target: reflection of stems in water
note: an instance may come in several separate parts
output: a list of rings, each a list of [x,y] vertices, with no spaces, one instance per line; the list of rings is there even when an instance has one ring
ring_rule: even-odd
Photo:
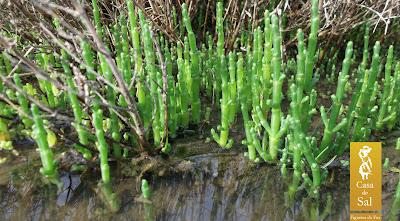
[[[153,208],[153,204],[151,203],[144,202],[145,216],[145,220],[148,221],[152,221],[156,219],[154,219]]]
[[[325,208],[323,209],[322,213],[320,213],[319,206],[321,201],[319,199],[315,200],[311,198],[304,198],[301,205],[303,212],[304,219],[313,221],[316,220],[324,220],[327,216],[331,214],[333,201],[332,199],[332,195],[329,194],[327,197],[326,202]]]
[[[110,183],[106,184],[102,183],[99,183],[99,187],[101,195],[101,197],[103,201],[111,212],[116,212],[118,211],[120,207],[120,203],[118,198],[117,197],[117,196],[112,190]]]
[[[389,220],[392,221],[399,220],[395,218],[400,218],[400,179],[399,181],[394,198],[393,204],[392,205],[391,212]]]
[[[320,220],[324,220],[327,216],[331,214],[332,210],[332,208],[333,200],[332,195],[329,194],[327,197],[326,202],[326,206],[322,213],[320,217]]]
[[[150,186],[149,188],[148,182],[146,179],[142,179],[142,183],[141,188],[143,198],[147,201],[144,201],[145,216],[145,220],[147,221],[151,221],[155,220],[154,217],[153,209],[153,205],[151,201],[150,202],[151,195]]]
[[[304,198],[301,205],[302,205],[303,216],[305,220],[315,221],[318,220],[318,201],[313,201],[312,199],[308,198]]]

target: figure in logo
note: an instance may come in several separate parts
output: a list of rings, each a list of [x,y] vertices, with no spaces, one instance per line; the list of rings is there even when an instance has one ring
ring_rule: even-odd
[[[361,174],[362,178],[362,180],[367,180],[369,174],[373,174],[371,172],[372,165],[371,158],[367,155],[371,152],[372,148],[368,146],[363,146],[363,148],[361,148],[358,154],[362,161],[362,162],[359,168],[359,173]]]

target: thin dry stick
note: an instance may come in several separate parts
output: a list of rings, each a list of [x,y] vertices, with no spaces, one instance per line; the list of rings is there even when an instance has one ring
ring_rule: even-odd
[[[22,62],[20,59],[17,63],[7,76],[7,77],[11,77],[19,67]],[[30,47],[24,55],[25,58],[34,48],[32,47]]]
[[[205,15],[203,26],[203,31],[202,35],[204,39],[205,38],[206,30],[207,27],[206,27],[208,19],[208,14],[210,5],[210,1],[212,0],[208,0],[207,3]]]
[[[153,20],[155,19],[149,19],[152,20],[152,25],[158,30],[164,33],[168,38],[177,42],[182,42],[181,39],[176,36],[174,32],[172,34],[168,32],[166,28],[164,28],[157,24],[157,22]],[[142,10],[146,18],[151,18],[147,12],[141,4],[137,4],[139,3],[135,0],[133,0],[134,5],[140,9],[141,10]],[[150,1],[149,1],[150,3],[152,2]],[[159,13],[158,16],[160,16]]]
[[[228,48],[232,48],[234,44],[235,40],[240,28],[241,28],[242,21],[244,20],[246,8],[247,6],[248,0],[246,0],[244,4],[243,10],[242,10],[238,24],[236,25],[236,29],[235,29],[231,38],[231,40]]]

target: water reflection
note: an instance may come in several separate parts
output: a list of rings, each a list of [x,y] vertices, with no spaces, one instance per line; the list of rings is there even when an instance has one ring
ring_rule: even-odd
[[[99,177],[87,178],[80,178],[81,182],[64,205],[57,205],[57,191],[50,186],[38,186],[41,182],[34,181],[37,175],[33,173],[19,174],[18,178],[7,182],[0,185],[0,214],[1,220],[131,220],[253,220],[322,220],[348,220],[348,174],[344,173],[335,178],[338,182],[321,190],[320,199],[308,198],[305,193],[297,193],[295,199],[292,204],[285,206],[285,193],[288,189],[288,184],[280,178],[279,168],[265,165],[255,165],[242,158],[235,155],[200,155],[187,158],[198,170],[181,174],[170,174],[163,177],[150,176],[151,199],[147,201],[141,199],[140,182],[135,178],[113,180],[112,185],[97,184]]]
[[[119,211],[120,207],[120,202],[118,197],[113,191],[110,183],[106,184],[99,182],[98,187],[98,191],[97,191],[101,197],[102,200],[105,205],[106,205],[110,212],[114,213]]]

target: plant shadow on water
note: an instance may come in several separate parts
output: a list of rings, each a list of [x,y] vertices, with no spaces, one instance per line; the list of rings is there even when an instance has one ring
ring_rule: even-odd
[[[110,186],[97,183],[100,178],[98,171],[87,172],[80,175],[68,173],[60,173],[64,184],[64,191],[58,194],[54,186],[43,184],[42,178],[37,171],[39,163],[32,159],[29,163],[19,162],[11,168],[7,166],[1,168],[0,197],[0,217],[4,220],[146,220],[317,220],[323,218],[327,220],[348,220],[349,214],[349,171],[339,166],[330,168],[330,175],[332,182],[322,188],[318,202],[314,199],[307,197],[305,191],[299,191],[293,204],[285,206],[285,193],[290,182],[280,176],[279,167],[262,164],[256,164],[249,161],[238,152],[227,152],[214,147],[214,144],[197,141],[186,140],[175,145],[175,151],[180,152],[182,156],[165,160],[173,170],[161,171],[166,165],[152,167],[138,176],[128,177],[120,174],[121,179],[114,179]],[[152,193],[150,201],[141,197],[140,186],[140,179],[142,175],[149,180]],[[391,197],[384,197],[383,205],[386,213],[390,207]],[[394,191],[390,188],[384,188],[384,195],[392,195]],[[134,167],[131,162],[121,167]],[[116,173],[120,165],[113,168],[112,172]],[[391,178],[393,184],[387,186],[395,186],[396,180]],[[147,165],[141,165],[143,170]]]

